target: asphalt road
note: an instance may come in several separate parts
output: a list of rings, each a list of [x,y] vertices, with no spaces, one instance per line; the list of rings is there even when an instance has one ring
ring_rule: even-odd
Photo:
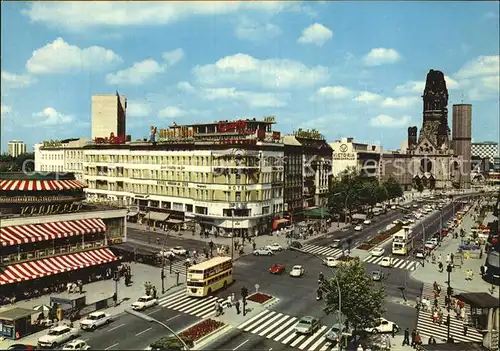
[[[186,233],[182,236],[174,234],[166,234],[140,230],[135,228],[127,227],[127,241],[136,244],[142,248],[157,253],[162,247],[164,243],[169,248],[177,246],[181,246],[191,251],[195,249],[199,251],[207,245],[206,242],[186,237]],[[157,244],[157,239],[159,240],[159,244]]]
[[[209,345],[211,350],[229,350],[233,351],[242,350],[254,350],[258,351],[262,350],[267,351],[274,351],[290,349],[290,347],[282,344],[282,343],[258,336],[248,332],[244,332],[236,329],[233,330]]]
[[[93,349],[108,350],[143,350],[153,342],[168,334],[163,327],[157,324],[149,323],[129,314],[124,313],[117,316],[113,322],[108,325],[91,332],[83,332],[79,338],[85,340]],[[170,326],[174,331],[179,332],[199,320],[199,318],[163,308],[158,307],[154,307],[145,311],[145,313]]]

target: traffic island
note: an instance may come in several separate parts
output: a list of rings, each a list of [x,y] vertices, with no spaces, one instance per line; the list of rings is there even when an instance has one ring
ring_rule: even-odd
[[[279,299],[271,295],[266,294],[258,292],[256,292],[247,297],[247,301],[249,301],[257,303],[263,306],[268,306],[272,304],[277,303]]]
[[[208,342],[213,339],[215,339],[224,333],[231,328],[230,325],[218,320],[208,318],[186,329],[179,334],[180,338],[182,338],[191,349],[199,349]]]
[[[368,251],[372,249],[377,246],[383,245],[384,244],[389,240],[391,239],[394,234],[401,230],[403,226],[400,224],[396,224],[390,228],[385,231],[379,233],[373,238],[367,241],[362,243],[361,245],[357,247],[357,249],[362,250]]]

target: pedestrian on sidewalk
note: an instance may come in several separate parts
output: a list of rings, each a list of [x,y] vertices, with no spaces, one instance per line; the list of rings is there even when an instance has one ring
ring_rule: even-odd
[[[81,294],[83,293],[83,282],[80,280],[78,280],[78,286],[80,295]]]
[[[432,335],[429,339],[428,343],[429,345],[433,345],[437,344],[437,343],[434,337]]]
[[[240,304],[239,300],[236,300],[234,304],[236,311],[237,315],[241,314],[240,313]]]
[[[402,346],[408,345],[408,346],[410,345],[409,336],[410,335],[409,328],[406,328],[404,332],[404,337],[403,341]]]

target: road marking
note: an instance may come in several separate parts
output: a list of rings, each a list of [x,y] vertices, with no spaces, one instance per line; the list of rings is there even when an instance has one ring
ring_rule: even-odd
[[[159,308],[157,308],[157,309],[150,312],[146,313],[146,315],[150,315],[159,311],[161,311],[161,307]]]
[[[134,335],[137,336],[138,336],[142,334],[151,330],[152,330],[152,327],[149,328],[144,330]]]
[[[237,350],[238,349],[249,341],[249,339],[246,340],[239,345],[234,348],[233,351]]]
[[[177,318],[180,316],[181,316],[181,314],[177,314],[179,315],[176,315],[166,320],[167,322]]]
[[[122,325],[119,325],[109,329],[108,331],[110,332],[115,330],[123,326],[125,326],[125,324],[120,324]]]
[[[116,343],[112,345],[104,349],[107,350],[108,350],[119,345],[120,344]]]
[[[86,342],[90,340],[91,339],[80,339],[85,342]]]

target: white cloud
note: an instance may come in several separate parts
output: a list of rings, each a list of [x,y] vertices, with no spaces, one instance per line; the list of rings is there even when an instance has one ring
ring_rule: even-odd
[[[424,91],[425,87],[425,81],[409,81],[405,83],[397,86],[396,85],[395,92],[398,94],[417,94],[422,95]],[[458,81],[448,76],[445,76],[446,85],[448,90],[455,90],[460,88],[460,85]]]
[[[301,62],[285,59],[268,59],[260,60],[248,55],[239,53],[235,55],[223,57],[215,63],[202,66],[196,66],[193,70],[194,75],[199,83],[209,85],[229,83],[236,84],[252,84],[274,89],[283,88],[311,86],[326,81],[329,77],[329,72],[327,68],[322,66],[308,67]]]
[[[0,115],[3,119],[4,116],[6,116],[12,112],[12,108],[11,107],[7,105],[1,104],[0,107]]]
[[[420,99],[417,97],[401,97],[399,98],[385,98],[381,103],[382,107],[403,108],[407,108],[414,105],[415,104],[420,102]]]
[[[245,103],[247,105],[252,108],[270,108],[283,107],[287,105],[287,101],[289,98],[288,94],[259,93],[244,91],[238,91],[234,88],[210,88],[202,90],[201,97],[207,100],[232,100]]]
[[[167,106],[159,111],[158,113],[158,117],[161,118],[178,118],[183,116],[186,115],[187,111],[185,111],[177,107],[173,106]]]
[[[363,59],[364,64],[368,66],[378,66],[386,64],[390,64],[398,62],[401,58],[401,55],[397,51],[393,49],[379,48],[373,48]]]
[[[237,38],[244,40],[260,41],[263,40],[270,40],[282,34],[282,30],[277,26],[271,23],[262,21],[258,21],[242,16],[238,21],[237,25],[235,29],[235,34]]]
[[[193,93],[197,90],[188,82],[186,81],[182,81],[177,84],[177,89],[179,89],[181,91],[189,93]]]
[[[500,76],[496,75],[498,76],[493,76],[485,77],[481,78],[481,81],[485,87],[490,89],[498,91],[500,86]]]
[[[365,103],[369,103],[379,101],[383,98],[379,95],[371,92],[365,91],[361,91],[354,99],[354,101]]]
[[[271,1],[225,1],[215,2],[211,1],[201,2],[120,2],[110,1],[108,2],[84,2],[66,3],[60,2],[30,3],[23,13],[29,17],[32,22],[39,22],[51,26],[59,26],[69,30],[82,30],[94,27],[152,26],[165,25],[171,24],[184,19],[195,17],[221,15],[228,15],[244,11],[253,11],[261,13],[277,14],[294,6],[293,2]]]
[[[106,75],[106,82],[111,85],[139,85],[144,83],[155,76],[156,74],[161,73],[165,71],[166,67],[151,59],[148,59],[143,61],[134,63],[131,67],[122,70],[115,73],[111,73]]]
[[[77,46],[68,44],[64,39],[59,37],[51,43],[33,51],[31,58],[27,61],[26,66],[27,70],[34,74],[65,73],[71,73],[86,70],[101,70],[122,62],[121,57],[111,50],[97,46],[93,46],[83,49]]]
[[[11,89],[24,88],[29,86],[33,84],[36,80],[32,77],[28,75],[19,75],[15,74],[2,70],[1,73],[1,79],[2,89]]]
[[[33,116],[38,118],[39,122],[37,124],[52,126],[72,123],[74,120],[73,116],[62,114],[52,107],[46,107],[43,111],[39,112],[33,114]]]
[[[472,78],[480,76],[489,76],[498,75],[500,70],[500,55],[495,56],[480,56],[468,62],[463,66],[459,70],[454,76],[458,79],[463,79]]]
[[[173,50],[162,54],[163,59],[170,65],[168,66],[173,66],[175,65],[182,60],[185,56],[185,55],[184,51],[180,48]]]
[[[314,44],[318,46],[322,46],[329,40],[333,39],[333,33],[330,29],[323,25],[318,23],[315,23],[310,26],[304,29],[301,36],[298,40],[298,43],[303,44]]]
[[[370,124],[372,127],[391,128],[402,128],[408,126],[410,122],[411,118],[410,116],[404,116],[400,118],[394,118],[390,116],[381,114],[374,118],[370,119]]]
[[[353,95],[353,93],[350,89],[340,86],[325,86],[327,87],[322,87],[317,90],[315,94],[315,97],[319,97],[327,99],[344,99],[349,97]]]
[[[128,100],[130,101],[127,101],[127,106],[126,115],[132,117],[146,117],[150,116],[152,110],[150,105],[147,103],[132,100]]]

